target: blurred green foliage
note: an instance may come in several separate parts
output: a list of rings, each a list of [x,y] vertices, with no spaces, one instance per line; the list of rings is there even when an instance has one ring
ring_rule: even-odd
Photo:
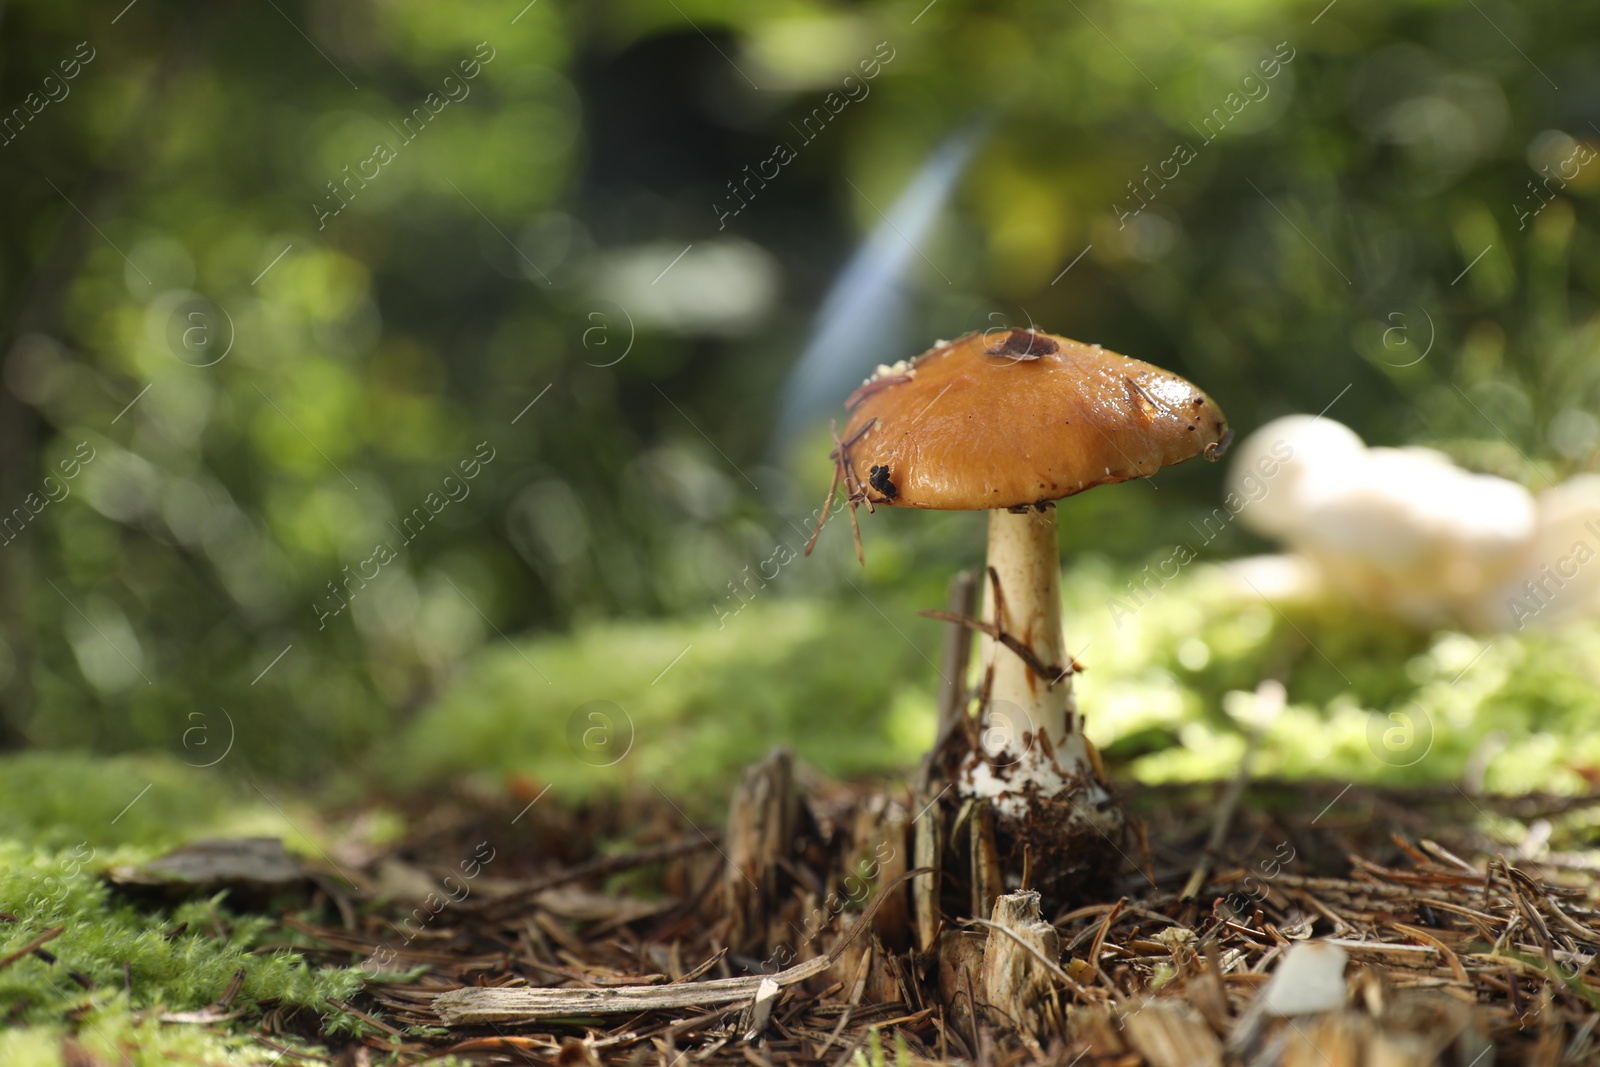
[[[582,704],[642,694],[641,761],[732,763],[714,723],[736,719],[807,746],[856,716],[866,736],[893,719],[902,684],[927,693],[934,675],[894,629],[931,656],[938,629],[909,610],[937,604],[950,569],[977,561],[983,529],[970,515],[880,515],[866,520],[870,570],[857,574],[843,529],[766,582],[734,638],[714,629],[753,568],[802,542],[826,475],[824,430],[772,450],[782,382],[829,280],[941,138],[980,112],[995,123],[952,205],[912,262],[917,332],[886,361],[967,329],[1031,321],[1177,369],[1210,391],[1242,430],[1283,412],[1331,410],[1375,442],[1431,441],[1475,466],[1530,480],[1592,465],[1600,439],[1594,208],[1600,164],[1538,184],[1600,135],[1591,124],[1600,11],[1549,3],[1322,3],[934,4],[537,3],[138,4],[123,12],[29,0],[4,6],[0,104],[27,112],[0,148],[0,303],[6,322],[0,416],[0,510],[26,509],[0,549],[0,716],[7,745],[149,750],[307,778],[395,759],[438,770],[515,764],[520,745],[555,745]],[[1213,505],[1220,471],[1193,465],[1073,502],[1063,547],[1141,561]],[[710,206],[883,40],[895,60],[723,230]],[[841,769],[876,769],[911,753],[909,743],[838,758]],[[496,453],[462,495],[446,481],[483,443]],[[657,632],[608,619],[686,615]],[[692,644],[658,688],[639,684]],[[373,578],[370,562],[379,541],[396,551]],[[1350,656],[1393,654],[1370,635]],[[1531,689],[1522,706],[1577,698]],[[500,733],[456,730],[480,715]],[[66,482],[61,462],[93,452]],[[847,583],[884,600],[881,617]]]
[[[40,847],[62,850],[85,840],[100,848],[133,844],[174,847],[195,836],[227,830],[244,833],[248,826],[238,821],[241,809],[247,810],[249,786],[219,773],[196,775],[170,756],[142,755],[95,757],[81,753],[55,753],[34,751],[7,756],[0,780],[0,810],[6,811],[8,837]],[[280,832],[287,828],[280,818],[275,825],[257,825],[262,832]]]
[[[1420,634],[1372,614],[1308,603],[1272,607],[1222,568],[1195,564],[1129,611],[1131,568],[1089,556],[1064,575],[1067,644],[1086,669],[1074,680],[1088,735],[1118,771],[1150,782],[1222,779],[1235,773],[1251,732],[1260,734],[1254,772],[1273,779],[1325,778],[1389,785],[1469,782],[1495,792],[1585,792],[1600,776],[1600,739],[1592,729],[1600,625],[1590,624],[1512,635]],[[916,595],[868,583],[852,603],[754,602],[720,633],[714,626],[597,624],[480,657],[384,756],[397,787],[478,773],[491,788],[520,781],[527,790],[549,786],[566,801],[620,789],[661,789],[697,818],[720,819],[729,783],[776,742],[790,743],[802,761],[833,775],[889,774],[913,766],[932,740],[937,669],[917,652],[938,625],[915,616]],[[547,689],[540,672],[555,680],[557,707],[605,695],[578,717],[528,715],[529,702]],[[1284,682],[1287,706],[1265,718],[1253,693],[1266,677]],[[656,673],[687,645],[692,650],[658,679]],[[878,613],[908,621],[895,633]],[[968,685],[981,681],[975,662]]]

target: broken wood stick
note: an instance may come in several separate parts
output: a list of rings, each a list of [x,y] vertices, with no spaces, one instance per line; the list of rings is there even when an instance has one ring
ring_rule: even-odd
[[[932,873],[928,868],[916,868],[889,882],[874,898],[862,916],[828,953],[771,975],[756,975],[681,985],[590,988],[464,987],[435,996],[433,1006],[446,1027],[533,1022],[544,1019],[578,1016],[628,1014],[675,1008],[719,1006],[755,997],[763,981],[771,980],[782,987],[802,982],[829,969],[862,931],[870,928],[872,918],[890,891],[909,879]]]

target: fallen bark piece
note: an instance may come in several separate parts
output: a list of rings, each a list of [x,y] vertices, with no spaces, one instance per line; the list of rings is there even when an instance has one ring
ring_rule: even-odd
[[[1123,1017],[1122,1022],[1129,1044],[1153,1067],[1223,1067],[1223,1050],[1221,1044],[1200,1013],[1183,1001],[1173,998],[1147,1000]]]
[[[242,884],[276,887],[293,885],[307,878],[302,865],[275,836],[246,838],[199,840],[139,866],[115,867],[109,873],[110,880],[118,884],[151,886],[186,885],[200,887]]]
[[[572,1016],[630,1014],[665,1009],[729,1005],[756,996],[766,981],[785,988],[825,972],[870,924],[887,891],[912,878],[932,873],[919,867],[884,885],[885,892],[875,896],[859,921],[844,932],[830,952],[772,975],[758,975],[678,985],[592,988],[466,987],[441,993],[433,998],[433,1007],[446,1027],[528,1022]]]

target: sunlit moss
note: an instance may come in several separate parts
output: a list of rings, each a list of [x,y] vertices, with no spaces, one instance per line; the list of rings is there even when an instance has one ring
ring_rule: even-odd
[[[46,929],[65,928],[48,946],[57,963],[30,955],[0,972],[0,999],[16,1006],[0,1048],[11,1053],[6,1063],[49,1063],[51,1050],[70,1031],[83,1046],[121,1060],[120,1051],[132,1052],[135,1063],[168,1063],[173,1056],[225,1054],[228,1063],[250,1043],[247,1035],[227,1036],[196,1026],[161,1028],[150,1009],[194,1012],[216,1001],[239,971],[244,975],[233,1006],[254,1013],[267,1006],[308,1009],[346,1027],[366,1025],[331,1004],[360,990],[361,974],[348,968],[310,968],[295,952],[256,952],[276,927],[272,920],[229,913],[221,897],[192,901],[169,909],[139,910],[115,897],[99,876],[105,866],[149,857],[149,851],[127,847],[101,852],[83,845],[53,853],[8,840],[0,841],[0,899],[14,919],[3,932],[0,953],[13,951]],[[87,991],[68,979],[68,967],[93,984]],[[70,1029],[60,1022],[69,1012],[78,1019]]]
[[[1106,608],[1137,574],[1090,559],[1064,576],[1068,645],[1086,669],[1075,681],[1088,735],[1135,776],[1154,781],[1232,776],[1250,728],[1262,731],[1254,766],[1258,775],[1388,782],[1459,781],[1480,746],[1505,742],[1488,763],[1489,784],[1575,791],[1600,760],[1600,744],[1586,727],[1592,685],[1587,666],[1600,633],[1593,626],[1483,638],[1450,632],[1429,637],[1340,606],[1285,606],[1294,623],[1208,566],[1195,564],[1127,615]],[[731,781],[738,768],[783,742],[826,771],[845,774],[900,772],[914,766],[932,730],[937,630],[915,615],[915,603],[874,585],[868,595],[831,604],[757,598],[723,622],[587,626],[573,637],[486,648],[476,664],[419,719],[391,762],[411,781],[466,771],[527,774],[579,795],[642,780],[692,792]],[[608,700],[632,722],[633,747],[617,765],[597,769],[599,754],[577,752],[567,732],[590,700]],[[1275,717],[1258,722],[1253,692],[1274,675],[1286,683],[1289,703]],[[1197,666],[1184,664],[1184,649],[1201,634],[1208,654]]]
[[[576,796],[634,781],[690,792],[727,783],[739,768],[778,744],[791,744],[802,759],[840,774],[883,773],[914,757],[919,732],[904,723],[890,730],[889,720],[911,715],[910,703],[920,703],[930,721],[935,670],[894,628],[911,629],[928,644],[934,626],[888,601],[889,624],[867,604],[837,606],[781,600],[750,585],[748,605],[736,599],[692,623],[594,625],[572,638],[488,645],[475,664],[414,725],[386,763],[409,782],[459,772],[524,773]]]

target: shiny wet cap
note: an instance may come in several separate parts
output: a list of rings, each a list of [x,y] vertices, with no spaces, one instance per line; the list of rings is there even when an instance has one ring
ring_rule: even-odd
[[[943,510],[1011,508],[1044,503],[1101,485],[1149,476],[1161,468],[1203,454],[1214,460],[1233,436],[1218,405],[1194,385],[1176,374],[1102,348],[1034,330],[1012,329],[969,334],[935,346],[914,360],[882,368],[846,401],[852,414],[842,436],[846,461],[871,503]]]

